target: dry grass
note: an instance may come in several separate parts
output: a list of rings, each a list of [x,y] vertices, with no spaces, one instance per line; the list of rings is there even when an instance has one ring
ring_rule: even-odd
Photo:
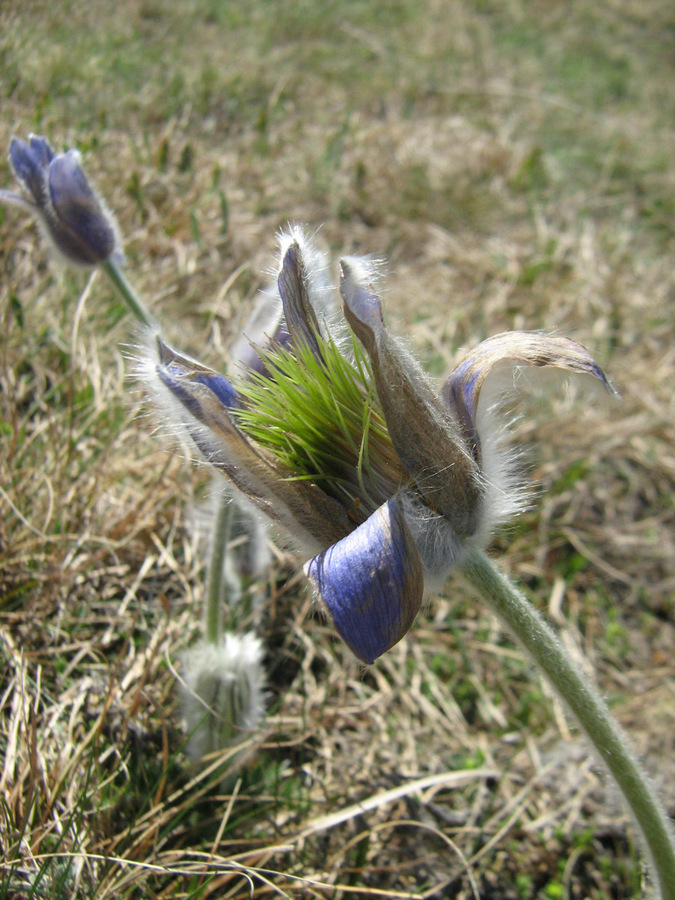
[[[323,227],[319,238],[331,252],[370,252],[390,258],[386,312],[439,377],[464,347],[506,328],[540,328],[570,334],[592,348],[623,394],[622,404],[545,397],[524,402],[517,438],[532,446],[532,477],[542,488],[536,508],[495,539],[493,551],[559,625],[567,646],[591,669],[660,788],[666,807],[675,812],[675,570],[674,231],[672,47],[675,15],[667,2],[554,5],[533,2],[392,4],[387,20],[368,2],[283,5],[261,0],[245,13],[214,2],[32,3],[0,7],[0,146],[32,129],[85,151],[87,170],[119,215],[132,276],[177,343],[220,366],[261,285],[277,227],[289,219]],[[32,225],[12,211],[0,212],[0,655],[0,897],[245,897],[335,897],[630,898],[641,892],[641,870],[631,825],[558,703],[458,577],[430,604],[407,639],[366,671],[358,667],[310,605],[302,580],[280,550],[268,581],[253,587],[266,602],[252,617],[267,646],[272,712],[222,786],[222,758],[203,772],[188,771],[175,701],[178,653],[199,636],[204,560],[187,526],[189,506],[206,494],[207,474],[167,451],[128,378],[124,347],[134,332],[104,280],[63,272],[47,260]],[[232,626],[247,629],[252,619],[234,610]]]

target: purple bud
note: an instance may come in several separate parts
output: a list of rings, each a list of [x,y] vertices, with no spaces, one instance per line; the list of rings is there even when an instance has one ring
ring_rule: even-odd
[[[75,149],[56,156],[45,138],[31,135],[28,143],[14,137],[10,145],[9,159],[16,176],[28,194],[30,199],[4,191],[0,192],[0,200],[19,206],[31,212],[43,231],[66,261],[77,266],[93,267],[113,258],[122,258],[117,229],[114,218],[87,180],[80,165],[80,155]]]
[[[78,151],[70,150],[54,158],[49,167],[49,188],[55,219],[51,234],[59,250],[72,261],[84,265],[95,265],[108,259],[115,251],[117,242],[115,228],[109,214],[104,209],[98,197],[89,184],[80,166]]]

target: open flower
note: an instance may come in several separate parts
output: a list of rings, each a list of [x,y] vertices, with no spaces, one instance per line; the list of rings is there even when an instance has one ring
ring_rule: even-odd
[[[255,334],[248,367],[235,382],[168,347],[157,335],[149,372],[167,411],[182,425],[208,462],[223,472],[239,490],[285,532],[305,558],[304,572],[330,613],[340,635],[360,660],[370,663],[401,639],[411,626],[426,590],[439,586],[468,546],[485,546],[495,525],[514,512],[521,501],[510,454],[499,444],[493,405],[479,402],[487,379],[502,362],[555,368],[594,377],[611,389],[600,367],[582,346],[566,338],[514,332],[491,337],[469,353],[438,392],[415,359],[386,328],[376,290],[377,270],[368,260],[343,259],[340,287],[347,328],[338,322],[331,307],[325,260],[296,227],[282,237],[276,289],[268,303],[267,331]]]
[[[80,166],[80,153],[74,149],[56,155],[44,137],[30,135],[28,143],[14,137],[10,143],[9,160],[16,175],[29,197],[0,189],[0,202],[20,207],[30,213],[59,255],[68,263],[91,268],[110,259],[121,261],[122,255],[116,223],[112,214],[89,183]]]

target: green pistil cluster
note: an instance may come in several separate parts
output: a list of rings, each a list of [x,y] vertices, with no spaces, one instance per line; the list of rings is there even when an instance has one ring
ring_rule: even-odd
[[[294,473],[293,479],[315,481],[324,491],[345,505],[356,523],[362,522],[398,489],[405,476],[392,444],[372,381],[370,364],[358,342],[353,338],[353,363],[345,358],[333,340],[317,336],[321,359],[317,358],[305,342],[291,350],[278,346],[260,353],[269,375],[248,371],[236,386],[244,405],[231,412],[241,430],[260,447],[270,452]]]

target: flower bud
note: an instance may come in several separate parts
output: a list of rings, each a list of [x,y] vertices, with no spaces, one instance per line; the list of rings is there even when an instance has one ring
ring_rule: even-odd
[[[9,159],[13,170],[29,197],[2,190],[0,194],[0,201],[17,206],[29,212],[59,255],[68,263],[84,267],[93,267],[111,259],[119,262],[123,258],[115,219],[103,201],[90,185],[80,165],[80,153],[73,149],[56,156],[45,138],[31,135],[28,143],[14,137],[10,143]]]

